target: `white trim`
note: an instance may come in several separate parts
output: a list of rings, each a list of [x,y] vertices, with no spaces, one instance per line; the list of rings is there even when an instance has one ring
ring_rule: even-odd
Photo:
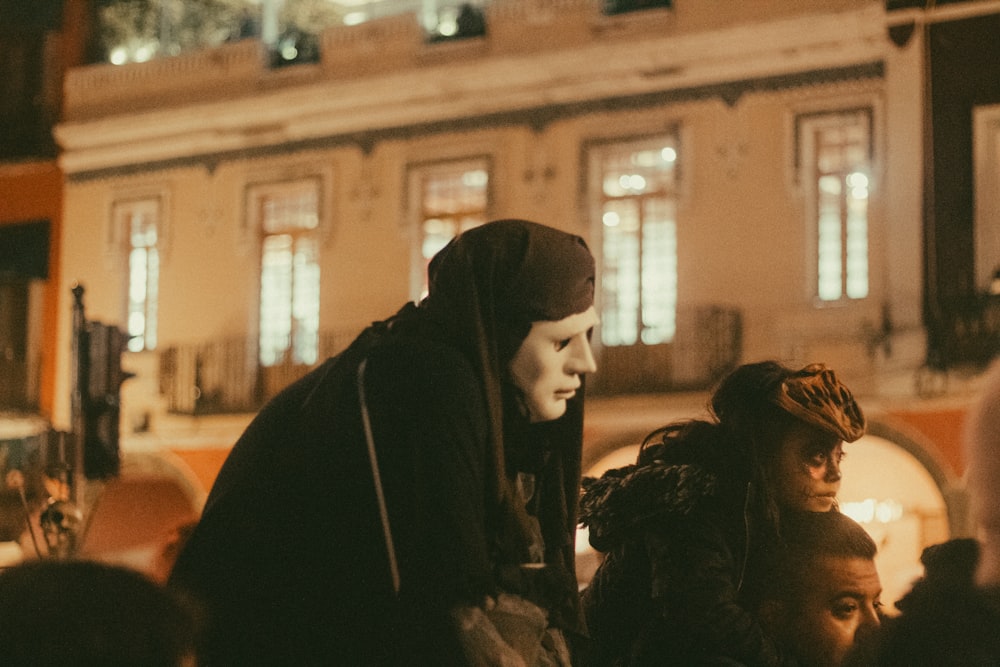
[[[812,177],[816,156],[816,149],[813,143],[810,128],[841,125],[840,119],[848,116],[866,113],[870,115],[867,133],[870,192],[877,191],[877,179],[875,163],[877,125],[874,107],[865,105],[843,106],[794,114],[793,127],[798,131],[792,148],[798,152],[794,157],[796,163],[795,180],[803,201],[806,247],[803,254],[805,260],[804,289],[807,296],[817,307],[829,307],[863,301],[872,297],[872,272],[873,262],[871,241],[873,234],[871,197],[867,206],[866,225],[867,248],[866,255],[868,268],[866,281],[868,285],[867,296],[855,300],[843,293],[839,299],[821,299],[818,294],[818,250],[817,189]],[[847,275],[841,275],[842,287],[847,279]],[[848,267],[842,263],[841,270],[846,273]],[[810,117],[798,122],[804,116]]]
[[[1000,104],[973,108],[974,186],[975,190],[974,223],[975,255],[974,253],[976,287],[981,290],[987,289],[995,269],[1000,268]]]

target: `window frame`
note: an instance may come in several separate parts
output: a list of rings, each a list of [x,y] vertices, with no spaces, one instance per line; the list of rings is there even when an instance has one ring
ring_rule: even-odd
[[[318,175],[309,175],[298,178],[257,183],[249,186],[247,190],[247,223],[255,238],[257,275],[255,292],[257,297],[255,337],[256,363],[262,368],[280,366],[309,366],[319,359],[322,322],[321,317],[322,300],[321,287],[322,263],[320,257],[324,239],[324,179]],[[316,300],[316,329],[313,333],[314,342],[313,361],[303,361],[295,359],[296,318],[294,313],[289,313],[289,335],[288,346],[282,352],[281,358],[271,363],[264,363],[263,332],[262,323],[265,239],[276,235],[291,234],[293,238],[308,237],[313,240],[316,253],[315,268],[317,273]],[[290,197],[311,190],[315,197],[315,223],[311,228],[287,230],[283,232],[270,232],[265,230],[266,221],[263,207],[269,199],[280,197]],[[292,277],[294,291],[295,273]]]
[[[832,307],[862,302],[873,295],[873,194],[876,190],[876,108],[871,103],[851,106],[827,108],[796,114],[794,118],[794,161],[796,180],[804,199],[804,218],[807,230],[806,267],[807,273],[806,290],[815,307]],[[819,208],[820,190],[819,179],[821,175],[818,165],[819,154],[814,137],[816,131],[826,127],[845,127],[845,119],[851,119],[866,132],[864,138],[866,162],[864,169],[868,178],[865,220],[865,242],[866,286],[864,296],[849,297],[849,259],[847,243],[846,195],[841,195],[841,259],[840,296],[834,299],[824,298],[820,295],[820,223]],[[843,169],[844,173],[859,169]]]
[[[595,138],[584,142],[582,146],[582,159],[587,176],[584,188],[589,207],[589,217],[594,245],[598,280],[602,281],[605,274],[604,227],[602,218],[603,204],[605,200],[603,184],[602,155],[617,148],[624,150],[637,149],[642,146],[659,146],[672,145],[677,152],[672,187],[667,201],[672,204],[674,215],[675,270],[674,275],[673,323],[672,332],[668,339],[651,345],[673,344],[677,335],[677,319],[680,301],[679,269],[680,253],[678,245],[679,219],[685,198],[682,153],[685,142],[681,125],[677,123],[672,123],[664,127],[635,135]],[[604,289],[599,281],[595,294],[595,304],[603,322],[605,318]],[[595,348],[605,347],[603,323],[595,333],[594,342]],[[635,343],[628,345],[615,345],[611,347],[647,347],[652,344],[642,342],[641,322]],[[641,304],[638,313],[641,319]],[[640,303],[642,286],[640,282]]]
[[[485,203],[482,209],[482,223],[491,220],[494,201],[495,173],[492,154],[479,154],[408,163],[406,167],[407,218],[411,237],[410,252],[410,296],[413,301],[419,301],[426,289],[426,267],[431,257],[425,257],[423,252],[424,236],[424,223],[427,219],[423,185],[424,179],[429,176],[457,174],[463,172],[467,173],[479,169],[486,171]],[[471,214],[474,210],[460,211],[456,215]]]
[[[165,253],[165,218],[166,204],[165,197],[160,194],[136,194],[115,198],[111,205],[111,229],[108,241],[124,265],[124,291],[122,301],[123,327],[128,337],[127,348],[129,352],[155,351],[158,346],[159,329],[158,325],[160,286]],[[132,243],[131,223],[134,217],[139,212],[151,213],[153,220],[152,225],[155,230],[155,242],[149,246],[155,249],[156,263],[156,273],[152,299],[150,299],[149,270],[147,264],[144,294],[142,299],[143,323],[141,334],[133,332],[131,324],[133,287],[132,282],[132,256],[136,248]],[[142,342],[137,346],[132,342],[139,338]]]

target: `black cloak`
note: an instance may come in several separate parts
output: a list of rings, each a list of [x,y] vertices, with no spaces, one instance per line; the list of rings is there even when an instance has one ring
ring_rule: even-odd
[[[284,390],[261,410],[233,448],[212,489],[200,521],[178,557],[169,584],[203,600],[209,621],[201,661],[206,665],[280,664],[293,665],[461,664],[460,649],[447,612],[457,604],[477,604],[500,591],[522,595],[548,611],[550,623],[571,633],[581,627],[573,553],[582,437],[582,391],[568,403],[566,415],[555,421],[529,425],[505,370],[535,320],[558,320],[586,310],[593,302],[594,262],[582,238],[531,222],[504,219],[463,233],[431,260],[429,297],[368,328],[345,350]],[[370,464],[358,386],[362,388],[378,460],[377,475]],[[539,531],[544,541],[544,568],[521,568]],[[524,473],[537,481],[535,494],[526,503],[515,482]],[[386,539],[375,480],[383,486],[390,540]]]

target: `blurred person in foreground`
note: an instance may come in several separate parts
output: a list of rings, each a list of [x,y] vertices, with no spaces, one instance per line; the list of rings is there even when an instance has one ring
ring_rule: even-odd
[[[970,498],[970,508],[977,527],[976,539],[958,538],[926,548],[921,557],[926,573],[897,604],[901,614],[886,618],[878,635],[859,645],[846,663],[852,667],[975,667],[1000,666],[1000,360],[996,360],[987,372],[982,394],[968,415],[963,442],[966,459],[966,483]]]
[[[594,260],[582,238],[528,221],[503,219],[461,233],[429,262],[429,296],[365,330],[347,349],[290,386],[265,406],[235,445],[212,488],[201,519],[178,556],[169,584],[192,591],[205,601],[212,618],[203,656],[206,665],[568,665],[567,637],[582,630],[574,562],[575,510],[581,476],[583,377],[596,369],[588,338],[598,319],[593,306]]]
[[[25,562],[0,572],[0,666],[9,667],[192,667],[197,666],[196,639],[201,620],[200,611],[189,601],[172,593],[142,573],[125,567],[83,560],[46,559]]]

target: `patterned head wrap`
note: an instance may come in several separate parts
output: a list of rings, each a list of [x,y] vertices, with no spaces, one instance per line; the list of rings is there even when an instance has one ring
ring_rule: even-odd
[[[865,434],[866,422],[862,412],[849,389],[838,380],[834,372],[822,364],[811,364],[792,374],[781,383],[772,397],[771,402],[802,421],[834,434],[847,442],[854,442]]]

